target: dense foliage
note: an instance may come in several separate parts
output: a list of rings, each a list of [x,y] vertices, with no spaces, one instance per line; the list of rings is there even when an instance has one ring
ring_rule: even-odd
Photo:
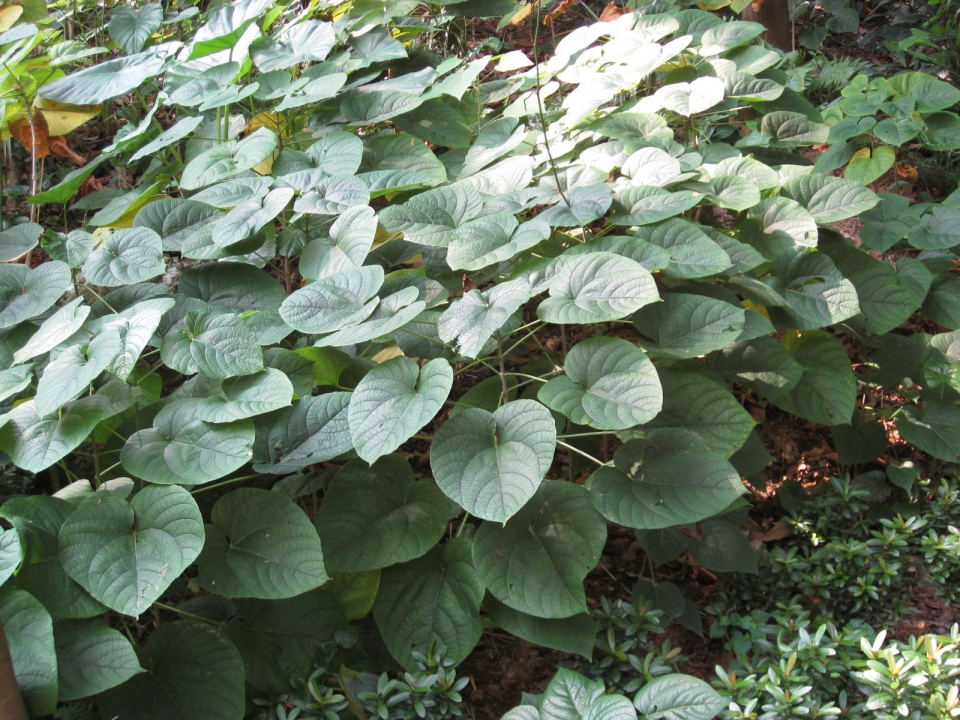
[[[758,572],[758,556],[739,528],[746,514],[744,477],[759,485],[769,458],[755,426],[768,407],[829,427],[842,465],[868,463],[886,452],[888,428],[938,463],[960,460],[960,280],[954,272],[960,239],[960,195],[927,204],[868,188],[908,152],[960,149],[959,89],[921,71],[853,79],[823,111],[804,96],[806,71],[757,41],[764,27],[663,1],[566,33],[548,58],[511,52],[445,57],[450,15],[415,1],[292,4],[243,0],[205,10],[118,5],[91,38],[67,40],[68,13],[32,18],[2,10],[3,131],[29,147],[32,221],[7,224],[0,241],[0,444],[11,485],[19,473],[39,474],[57,493],[11,496],[0,507],[0,614],[29,711],[44,716],[64,702],[95,695],[103,718],[243,718],[250,699],[282,696],[337,668],[379,672],[393,662],[413,673],[399,692],[384,675],[358,700],[421,715],[412,697],[446,698],[460,687],[423,679],[426,663],[449,669],[468,656],[488,622],[540,644],[592,646],[595,630],[582,581],[600,559],[610,523],[634,530],[645,552],[658,564],[682,555],[715,572]],[[640,687],[634,703],[603,694],[603,685],[564,671],[539,706],[511,717],[550,717],[553,695],[574,694],[588,716],[662,717],[694,694],[713,708],[717,694],[704,682],[669,672]],[[126,121],[98,156],[51,184],[37,172],[42,147],[63,153],[63,136],[91,118],[118,114]],[[367,712],[318,689],[326,714]],[[864,223],[856,244],[831,225],[859,215]],[[698,627],[698,608],[681,597],[677,620]],[[90,180],[125,179],[91,194]],[[64,233],[51,229],[63,205]]]

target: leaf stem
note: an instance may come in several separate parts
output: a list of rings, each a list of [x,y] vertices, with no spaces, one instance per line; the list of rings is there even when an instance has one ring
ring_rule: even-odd
[[[213,489],[240,482],[263,476],[263,473],[255,473],[253,474],[230,479],[194,490],[190,491],[192,495],[194,495]]]
[[[574,452],[589,460],[590,460],[599,466],[604,466],[608,464],[581,450],[558,439],[556,443],[570,451]]]
[[[94,295],[114,314],[118,314],[118,311],[113,308],[101,295],[94,290],[88,285],[83,285],[82,287],[87,290],[88,290]]]
[[[570,439],[583,437],[602,436],[612,434],[611,431],[598,431],[594,432],[590,432],[569,434],[557,435],[558,439]]]
[[[179,614],[185,617],[218,626],[222,626],[226,624],[218,621],[188,612],[165,604],[160,602],[155,602],[153,606],[167,611]]]

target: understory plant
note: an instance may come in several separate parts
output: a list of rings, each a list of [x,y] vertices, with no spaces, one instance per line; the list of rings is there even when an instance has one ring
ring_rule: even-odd
[[[762,474],[770,459],[756,427],[769,406],[830,429],[843,465],[871,462],[887,452],[883,419],[931,462],[960,460],[960,280],[954,272],[960,237],[960,200],[920,204],[821,171],[800,153],[830,137],[819,110],[797,101],[779,53],[759,44],[762,26],[663,1],[571,31],[545,56],[511,52],[442,58],[429,50],[443,7],[408,0],[298,3],[242,0],[197,11],[154,4],[117,6],[83,41],[110,45],[109,57],[77,47],[70,13],[61,9],[32,23],[15,17],[0,38],[2,85],[23,88],[31,158],[38,159],[39,104],[66,115],[88,112],[126,120],[94,159],[41,185],[27,200],[34,218],[0,232],[0,447],[9,472],[33,474],[38,492],[5,498],[0,511],[0,613],[27,708],[41,717],[77,699],[94,698],[103,718],[240,720],[250,699],[279,696],[320,667],[331,673],[418,671],[418,652],[443,645],[452,668],[475,648],[487,619],[516,636],[556,647],[594,627],[583,580],[598,565],[610,523],[640,532],[643,548],[679,549],[704,566],[755,569],[753,550],[740,532],[747,478]],[[931,76],[909,72],[884,82],[882,103],[935,109],[946,139],[960,147],[959,90]],[[641,687],[637,710],[653,718],[673,687],[664,675]],[[377,712],[403,693],[418,694],[388,682],[375,688]],[[858,216],[864,221],[860,246],[831,225]],[[42,54],[68,60],[41,77],[28,60]],[[338,713],[337,692],[314,701]]]

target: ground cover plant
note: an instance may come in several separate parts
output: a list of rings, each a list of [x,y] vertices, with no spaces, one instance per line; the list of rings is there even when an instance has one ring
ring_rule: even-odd
[[[759,43],[762,26],[682,4],[654,3],[566,32],[549,54],[511,50],[451,52],[455,12],[478,14],[475,4],[421,4],[412,0],[309,4],[245,0],[211,7],[116,5],[96,25],[76,7],[0,10],[4,137],[14,138],[28,186],[7,193],[12,208],[0,236],[0,437],[6,496],[0,508],[0,616],[27,711],[37,717],[84,699],[104,717],[237,719],[257,710],[329,717],[454,715],[462,685],[453,673],[490,625],[533,643],[590,653],[597,632],[583,580],[598,564],[611,526],[633,530],[652,567],[681,557],[711,572],[767,572],[741,528],[748,511],[746,480],[759,487],[770,458],[756,427],[770,411],[829,428],[840,465],[851,469],[889,458],[888,437],[895,433],[929,478],[960,458],[960,278],[960,195],[915,204],[879,179],[908,155],[960,149],[959,89],[921,71],[856,77],[827,110],[810,103],[795,61]],[[692,693],[713,709],[718,695],[703,681],[670,671],[676,648],[642,648],[643,617],[618,619],[632,645],[586,676],[563,670],[551,691],[512,716],[682,717]],[[118,126],[107,143],[68,172],[46,169],[75,152],[66,137],[95,118]],[[604,696],[608,671],[646,673],[631,699]],[[703,622],[697,605],[680,594],[670,616],[695,629]],[[863,222],[856,243],[833,226],[853,217]],[[888,462],[889,479],[903,488],[910,471]],[[532,28],[541,33],[544,8],[530,6]],[[343,692],[319,681],[332,673]]]

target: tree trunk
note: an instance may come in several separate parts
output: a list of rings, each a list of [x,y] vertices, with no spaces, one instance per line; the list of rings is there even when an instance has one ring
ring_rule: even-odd
[[[2,624],[0,622],[0,717],[4,720],[29,720],[17,682],[11,656]]]
[[[742,19],[757,22],[768,28],[762,37],[770,44],[784,51],[790,52],[794,49],[792,26],[788,4],[788,0],[754,0],[741,14]]]

